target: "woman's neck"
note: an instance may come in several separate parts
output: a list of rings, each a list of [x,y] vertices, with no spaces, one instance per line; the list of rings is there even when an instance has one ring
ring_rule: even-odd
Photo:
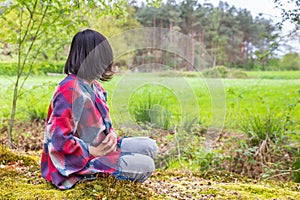
[[[85,79],[84,80],[85,84],[86,83],[91,87],[92,87],[93,81],[94,80],[89,81]]]

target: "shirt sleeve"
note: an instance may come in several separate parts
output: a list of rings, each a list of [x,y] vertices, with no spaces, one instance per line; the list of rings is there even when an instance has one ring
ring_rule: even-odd
[[[61,89],[58,89],[52,101],[53,111],[51,116],[48,122],[47,129],[49,132],[49,136],[50,141],[48,145],[50,157],[54,165],[61,174],[65,176],[68,176],[81,170],[84,168],[89,160],[89,153],[88,144],[79,138],[74,136],[74,132],[75,124],[72,109],[72,103],[80,98],[80,95],[74,95],[74,91],[69,88],[65,88]]]

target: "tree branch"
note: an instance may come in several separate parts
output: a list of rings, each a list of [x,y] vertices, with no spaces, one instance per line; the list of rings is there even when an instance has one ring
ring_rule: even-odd
[[[20,42],[23,43],[25,40],[27,36],[28,32],[30,26],[32,21],[33,21],[33,15],[34,15],[37,4],[37,1],[39,0],[36,0],[32,11],[30,11],[30,10],[26,5],[25,3],[25,6],[30,14],[30,18],[28,23],[27,26],[24,36]]]
[[[32,41],[26,55],[24,59],[23,64],[25,66],[26,61],[35,41],[37,36],[39,33],[41,27],[45,18],[47,11],[49,7],[49,2],[52,0],[49,0],[44,11],[42,18],[38,27],[34,35],[34,37],[35,39],[33,40]],[[29,76],[32,69],[32,67],[33,63],[32,62],[29,73],[27,75],[24,79],[20,87],[19,88],[19,92],[23,87],[25,82]],[[34,57],[34,62],[36,58],[38,53],[39,53],[39,49],[38,51],[35,58]]]

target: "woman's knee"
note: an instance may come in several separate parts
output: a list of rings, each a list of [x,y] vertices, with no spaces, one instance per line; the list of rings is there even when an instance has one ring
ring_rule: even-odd
[[[158,152],[158,147],[155,140],[152,139],[147,137],[133,137],[131,138],[124,138],[121,145],[121,151],[123,152],[127,152],[143,154],[152,157],[150,158],[155,158]]]
[[[157,144],[155,140],[151,140],[153,141],[150,146],[151,150],[153,153],[151,154],[153,154],[152,158],[155,158],[156,157],[158,152],[158,148]]]
[[[144,155],[144,158],[140,160],[140,170],[137,170],[135,176],[136,177],[135,179],[136,181],[141,183],[145,181],[151,176],[155,169],[155,165],[153,159],[151,157],[147,156]]]
[[[155,169],[155,165],[154,161],[151,157],[143,155],[143,157],[144,158],[140,159],[139,164],[136,164],[140,167],[141,171],[145,173],[145,174],[149,174],[149,176],[153,173]]]
[[[125,155],[121,156],[119,163],[119,170],[121,173],[121,177],[125,177],[126,179],[133,180],[139,182],[143,182],[151,176],[155,169],[155,165],[153,159],[150,157],[145,155],[137,154],[131,154],[129,155]]]
[[[148,152],[149,156],[154,159],[156,156],[158,152],[158,147],[155,140],[154,140],[150,138],[146,138],[145,140],[147,141],[143,144],[145,144],[145,148]]]

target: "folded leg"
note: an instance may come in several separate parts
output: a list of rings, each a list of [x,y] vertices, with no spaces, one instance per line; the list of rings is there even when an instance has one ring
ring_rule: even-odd
[[[158,148],[155,140],[151,139],[147,137],[130,137],[128,138],[123,138],[121,144],[120,149],[122,153],[136,153],[145,155],[150,156],[153,160],[157,154]]]
[[[138,182],[142,183],[143,182],[150,177],[153,172],[155,168],[154,162],[152,158],[146,155],[139,154],[133,153],[129,153],[121,156],[119,160],[119,166],[118,170],[114,173],[113,174],[117,179],[122,180],[129,180]]]

